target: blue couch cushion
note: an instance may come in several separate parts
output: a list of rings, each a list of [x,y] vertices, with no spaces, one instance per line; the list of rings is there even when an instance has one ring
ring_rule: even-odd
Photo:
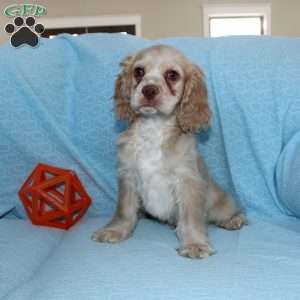
[[[7,300],[38,300],[105,299],[109,300],[126,299],[136,300],[145,299],[211,300],[298,299],[300,292],[300,259],[299,255],[300,241],[300,231],[299,220],[291,218],[283,219],[278,223],[268,220],[251,219],[250,225],[239,231],[230,232],[213,227],[209,228],[210,239],[217,251],[215,255],[204,260],[192,260],[178,256],[175,249],[179,246],[174,231],[166,225],[147,220],[141,221],[132,237],[122,243],[113,245],[96,243],[90,240],[90,234],[109,219],[86,218],[67,233],[55,230],[33,227],[28,220],[0,220],[0,298]]]

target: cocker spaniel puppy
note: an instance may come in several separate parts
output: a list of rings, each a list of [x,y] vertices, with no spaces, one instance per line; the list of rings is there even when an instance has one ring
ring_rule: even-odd
[[[130,125],[128,129],[120,135],[118,140],[119,154],[119,194],[117,210],[111,222],[93,234],[92,239],[101,242],[115,243],[128,238],[133,231],[138,220],[140,212],[146,212],[157,219],[175,226],[180,243],[178,254],[190,258],[205,258],[214,253],[213,248],[209,244],[206,231],[206,223],[211,222],[223,228],[230,230],[239,229],[245,222],[245,217],[233,202],[232,198],[221,189],[209,176],[205,166],[199,155],[194,133],[201,128],[208,126],[211,114],[207,99],[207,90],[202,71],[173,47],[161,45],[148,48],[128,57],[121,63],[122,69],[116,81],[115,92],[116,112],[119,118],[128,120]]]

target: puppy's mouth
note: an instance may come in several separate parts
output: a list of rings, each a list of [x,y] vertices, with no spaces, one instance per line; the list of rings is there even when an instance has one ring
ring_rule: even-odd
[[[153,99],[149,100],[145,99],[142,99],[139,106],[137,107],[136,111],[139,113],[146,115],[151,115],[155,114],[159,112],[159,103],[158,99]]]
[[[157,113],[158,111],[158,109],[154,106],[146,105],[142,105],[144,106],[140,106],[138,109],[138,112],[142,113],[140,114],[148,115],[152,115]]]

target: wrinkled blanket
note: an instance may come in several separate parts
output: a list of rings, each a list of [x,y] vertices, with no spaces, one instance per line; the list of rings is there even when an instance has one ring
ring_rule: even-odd
[[[8,44],[0,47],[0,215],[13,208],[18,216],[25,217],[24,211],[17,196],[17,190],[39,161],[68,169],[75,170],[94,201],[88,212],[89,216],[110,215],[116,204],[116,155],[115,138],[125,125],[114,121],[112,96],[114,81],[119,70],[119,63],[124,56],[146,46],[161,43],[173,45],[185,53],[190,60],[202,67],[205,73],[209,91],[209,99],[214,115],[210,130],[199,135],[199,147],[213,177],[240,202],[245,209],[264,215],[277,215],[290,212],[279,198],[276,188],[275,176],[277,163],[284,148],[300,128],[300,39],[241,37],[213,39],[187,38],[177,38],[155,41],[149,41],[119,34],[96,34],[77,37],[64,36],[51,40],[43,39],[38,48],[24,47],[16,50]]]

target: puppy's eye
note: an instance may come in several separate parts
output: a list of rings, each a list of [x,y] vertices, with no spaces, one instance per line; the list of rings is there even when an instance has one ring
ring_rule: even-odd
[[[176,82],[180,77],[179,73],[177,71],[173,70],[168,70],[165,75],[166,79],[167,80],[172,82]]]
[[[134,70],[134,76],[136,79],[137,80],[141,80],[143,77],[145,73],[145,72],[144,68],[140,67],[136,67]]]

